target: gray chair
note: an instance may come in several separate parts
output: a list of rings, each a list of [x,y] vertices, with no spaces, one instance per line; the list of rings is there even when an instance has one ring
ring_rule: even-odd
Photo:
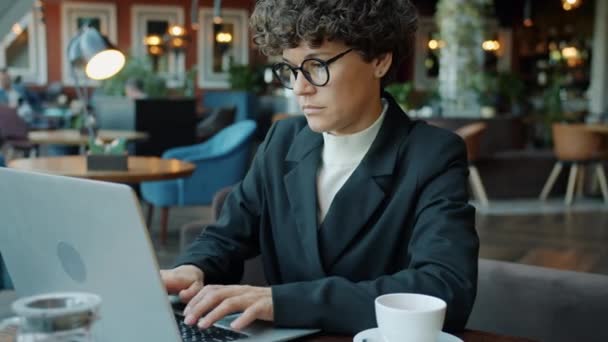
[[[480,259],[479,266],[478,295],[467,328],[507,335],[524,337],[542,341],[560,342],[583,341],[608,341],[608,331],[604,326],[608,312],[608,276],[602,275],[552,269],[513,263]]]
[[[231,187],[227,187],[220,190],[214,195],[211,207],[212,207],[212,217],[208,220],[199,220],[188,223],[182,226],[180,232],[180,250],[184,250],[204,229],[208,225],[216,221],[220,214],[224,201],[231,191]],[[241,283],[254,286],[266,286],[267,282],[264,274],[262,261],[260,256],[256,257],[245,262],[243,278],[242,276]]]
[[[235,122],[236,107],[222,107],[213,109],[211,113],[199,123],[197,124],[196,133],[197,141],[201,142],[205,141],[209,139],[214,135],[223,129],[229,126]]]
[[[231,190],[231,187],[225,187],[216,192],[213,197],[211,207],[211,218],[204,220],[199,220],[187,223],[182,226],[180,230],[179,245],[180,251],[184,251],[191,242],[195,240],[197,236],[201,233],[204,227],[217,221],[218,218],[225,199]]]

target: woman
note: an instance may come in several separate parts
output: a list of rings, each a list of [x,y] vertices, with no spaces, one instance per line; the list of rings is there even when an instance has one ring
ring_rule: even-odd
[[[476,291],[478,240],[474,226],[474,210],[467,202],[467,163],[464,143],[453,134],[409,119],[390,96],[380,90],[394,74],[404,54],[412,50],[411,39],[416,27],[416,11],[408,0],[259,0],[251,19],[256,44],[267,54],[280,54],[283,60],[274,67],[275,74],[284,87],[292,88],[304,113],[303,117],[280,121],[271,128],[244,180],[236,186],[227,199],[218,222],[208,227],[177,263],[181,266],[160,272],[168,290],[187,302],[186,323],[206,327],[227,314],[242,311],[241,317],[232,323],[237,330],[257,319],[272,321],[279,326],[320,328],[327,332],[352,333],[375,326],[374,297],[391,292],[418,292],[443,298],[448,304],[445,326],[448,330],[463,329],[471,309]],[[237,283],[242,275],[243,260],[261,254],[269,287],[210,285]]]

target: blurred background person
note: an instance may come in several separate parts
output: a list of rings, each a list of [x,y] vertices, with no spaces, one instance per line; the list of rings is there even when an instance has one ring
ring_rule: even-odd
[[[7,68],[2,68],[4,69],[0,69],[0,103],[9,105],[12,108],[17,108],[18,104],[19,96],[18,92],[12,87],[12,82],[9,74]]]

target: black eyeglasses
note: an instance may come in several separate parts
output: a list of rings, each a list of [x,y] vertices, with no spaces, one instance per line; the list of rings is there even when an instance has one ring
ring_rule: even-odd
[[[272,69],[275,76],[280,82],[282,86],[289,89],[293,89],[296,80],[298,75],[299,70],[307,80],[313,85],[321,87],[326,85],[330,81],[329,65],[353,50],[352,48],[351,48],[327,60],[323,60],[318,58],[308,58],[302,61],[300,67],[295,67],[283,62],[275,64]]]

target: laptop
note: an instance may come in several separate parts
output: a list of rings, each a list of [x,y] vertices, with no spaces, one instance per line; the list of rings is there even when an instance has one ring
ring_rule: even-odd
[[[207,330],[192,329],[184,325],[174,311],[160,278],[159,269],[148,233],[142,217],[138,199],[130,187],[125,185],[43,174],[0,168],[0,248],[18,295],[25,296],[58,291],[81,291],[95,293],[101,296],[100,320],[94,324],[93,334],[97,341],[152,341],[165,342],[192,341],[285,341],[317,332],[311,329],[286,329],[273,327],[271,323],[257,321],[242,331],[230,331],[229,325],[239,314],[228,316]]]

